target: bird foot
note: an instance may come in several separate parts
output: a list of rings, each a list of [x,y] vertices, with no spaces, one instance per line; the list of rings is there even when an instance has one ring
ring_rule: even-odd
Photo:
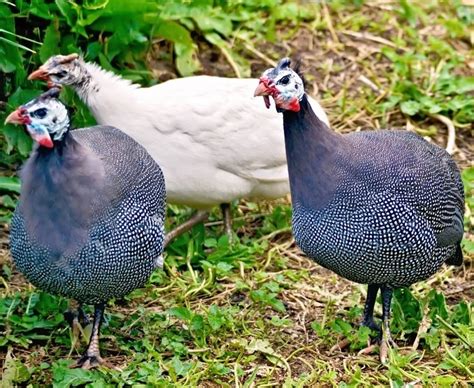
[[[330,351],[331,353],[339,350],[343,350],[349,346],[351,342],[350,341],[349,339],[345,338],[344,339],[338,342],[338,343],[331,347]]]
[[[73,363],[72,368],[92,369],[97,367],[101,365],[103,366],[107,366],[107,363],[101,358],[100,354],[96,354],[90,355],[86,353],[77,361],[75,365]]]
[[[362,349],[358,352],[358,355],[364,355],[371,354],[375,351],[378,346],[378,344],[369,344],[366,348]]]
[[[398,348],[397,344],[390,338],[389,339],[385,338],[376,339],[377,343],[371,344],[358,352],[358,355],[365,355],[374,353],[379,347],[379,357],[382,364],[386,364],[388,359],[388,354],[389,348]]]
[[[233,233],[232,229],[230,229],[230,230],[226,228],[226,234],[228,238],[228,241],[229,245],[233,245],[235,242],[234,234]]]
[[[390,348],[398,349],[397,345],[391,337],[390,333],[384,333],[381,340],[380,341],[380,345],[379,343],[380,349],[379,353],[381,364],[386,364],[388,360],[388,352]]]
[[[364,326],[369,328],[374,331],[375,331],[380,334],[378,335],[381,337],[382,330],[381,330],[380,326],[375,323],[372,318],[372,320],[365,320],[359,324],[361,325],[359,326]],[[351,343],[350,339],[345,338],[333,346],[330,350],[332,352],[339,350],[343,350],[348,347]],[[360,353],[366,349],[367,349],[371,348],[370,341],[369,339],[368,347],[364,349],[363,349],[359,352],[359,354],[363,354],[365,353]]]
[[[194,225],[206,221],[209,216],[209,212],[200,210],[196,213],[189,219],[185,222],[172,230],[166,233],[164,243],[164,247],[168,246],[172,240],[184,233],[192,229]]]
[[[388,359],[388,353],[390,348],[397,349],[398,347],[394,340],[391,337],[390,333],[382,333],[379,337],[375,339],[375,343],[369,343],[372,341],[369,340],[368,346],[362,349],[358,353],[358,355],[365,355],[374,353],[379,347],[379,354],[380,360],[382,364],[386,364]],[[330,352],[340,351],[346,349],[351,343],[350,339],[345,338],[330,348]],[[370,328],[376,330],[375,326]]]

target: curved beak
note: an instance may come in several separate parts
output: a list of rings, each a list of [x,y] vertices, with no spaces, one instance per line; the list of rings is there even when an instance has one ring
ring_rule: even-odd
[[[42,66],[36,70],[34,71],[28,76],[28,80],[39,80],[48,81],[49,79],[49,74],[47,70]]]
[[[269,96],[272,95],[272,90],[270,86],[269,85],[269,79],[266,77],[262,76],[260,79],[259,83],[254,93],[254,97],[261,96],[263,97],[265,104],[266,108],[269,109],[271,105]]]
[[[259,83],[254,93],[254,97],[263,96],[267,96],[271,94],[267,82],[261,78]]]
[[[14,111],[10,113],[7,117],[4,122],[5,126],[7,124],[14,124],[21,125],[25,123],[25,118],[22,114],[22,110],[23,109],[19,108]]]

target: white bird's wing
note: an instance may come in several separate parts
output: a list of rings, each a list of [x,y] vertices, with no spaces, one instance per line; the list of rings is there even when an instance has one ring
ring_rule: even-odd
[[[181,138],[182,151],[175,157],[187,159],[194,153],[198,164],[204,159],[215,168],[233,174],[256,184],[273,183],[282,183],[288,180],[285,154],[282,115],[275,112],[275,108],[266,109],[262,99],[253,97],[253,93],[259,81],[255,79],[235,79],[205,76],[198,76],[168,81],[151,88],[141,90],[142,97],[147,101],[155,101],[160,112],[159,116],[149,117],[158,123],[156,129],[170,136]],[[313,99],[312,104],[317,114],[327,123],[327,117],[319,105]],[[283,195],[276,192],[276,196]]]

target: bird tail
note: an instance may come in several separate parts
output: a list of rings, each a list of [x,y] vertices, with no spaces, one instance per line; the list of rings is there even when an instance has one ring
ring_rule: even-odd
[[[462,249],[460,243],[456,245],[456,249],[454,254],[449,258],[446,260],[446,264],[451,265],[461,266],[463,263],[463,256]]]

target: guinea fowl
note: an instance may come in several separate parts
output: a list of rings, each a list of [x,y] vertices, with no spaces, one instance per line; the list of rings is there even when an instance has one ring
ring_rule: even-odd
[[[278,110],[283,112],[284,131],[293,209],[292,227],[296,243],[304,253],[324,267],[349,280],[369,285],[362,324],[380,332],[380,357],[382,362],[386,361],[389,345],[395,345],[390,336],[389,321],[392,290],[427,278],[439,270],[443,263],[454,265],[462,265],[462,253],[460,245],[463,235],[463,216],[464,204],[463,187],[457,166],[448,153],[440,147],[429,143],[416,134],[405,131],[387,130],[359,132],[342,135],[334,132],[315,113],[308,102],[301,77],[289,67],[291,61],[287,58],[281,60],[276,68],[268,69],[261,77],[254,96],[273,97]],[[379,288],[382,296],[382,330],[374,323],[373,312]]]
[[[54,88],[19,108],[7,117],[6,122],[25,125],[32,138],[39,143],[32,152],[21,173],[22,186],[20,199],[11,223],[11,253],[16,266],[30,282],[40,289],[76,300],[81,304],[93,304],[95,308],[92,332],[87,350],[76,365],[85,368],[94,367],[103,362],[99,350],[99,332],[106,302],[113,298],[119,298],[144,285],[154,269],[161,266],[164,238],[165,192],[164,177],[158,165],[139,144],[116,128],[109,126],[99,126],[71,131],[67,108],[57,99],[60,89]]]
[[[253,91],[256,79],[236,79],[206,76],[196,76],[172,80],[147,88],[143,88],[100,68],[97,64],[84,62],[76,53],[65,56],[53,56],[28,78],[47,80],[50,84],[71,86],[88,106],[99,124],[112,125],[120,128],[144,147],[162,168],[165,176],[169,203],[186,205],[196,209],[207,210],[216,205],[227,204],[239,198],[275,199],[287,195],[289,191],[284,142],[280,120],[269,112],[262,111],[255,100],[248,97]],[[226,233],[231,234],[229,206],[223,205]],[[316,101],[310,99],[313,108],[324,122],[328,122],[325,113]],[[203,212],[199,212],[197,217],[184,226],[184,230],[203,217]],[[173,238],[177,233],[171,232],[166,240]]]

